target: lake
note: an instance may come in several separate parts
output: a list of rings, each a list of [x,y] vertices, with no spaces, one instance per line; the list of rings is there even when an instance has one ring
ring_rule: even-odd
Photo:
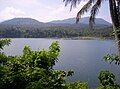
[[[22,54],[22,51],[25,45],[29,45],[33,50],[40,50],[44,48],[46,49],[50,46],[53,41],[59,41],[60,46],[61,48],[61,52],[59,58],[59,60],[54,67],[54,69],[66,70],[70,70],[70,69],[74,70],[75,74],[71,77],[69,77],[68,76],[67,81],[81,81],[88,82],[89,86],[91,87],[95,87],[99,82],[98,78],[97,78],[100,71],[103,70],[108,70],[115,74],[116,76],[117,81],[120,85],[120,66],[119,66],[112,64],[107,63],[102,60],[102,57],[106,54],[111,53],[109,54],[116,53],[116,48],[115,41],[111,40],[71,40],[53,39],[40,39],[42,38],[34,39],[35,38],[30,39],[20,38],[21,39],[17,38],[16,39],[12,39],[12,42],[10,46],[6,46],[4,50],[4,52],[8,55],[17,55]]]

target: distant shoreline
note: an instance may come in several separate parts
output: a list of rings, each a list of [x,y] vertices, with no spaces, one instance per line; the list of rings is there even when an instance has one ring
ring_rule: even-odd
[[[61,39],[61,40],[114,40],[114,38],[111,38],[111,37],[69,37],[69,38],[58,38],[58,37],[51,37],[51,38],[40,38],[40,39]],[[19,38],[0,38],[0,39],[19,39]],[[25,38],[25,39],[39,39],[39,38]],[[22,39],[20,38],[20,39]]]

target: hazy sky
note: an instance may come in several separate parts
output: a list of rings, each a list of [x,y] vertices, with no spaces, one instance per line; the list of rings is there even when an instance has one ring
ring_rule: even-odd
[[[79,9],[87,2],[81,2],[81,4],[77,7],[79,8],[73,9],[70,13],[70,6],[65,7],[63,1],[64,0],[0,0],[0,22],[6,20],[19,17],[26,17],[33,18],[40,21],[45,22],[51,21],[54,20],[59,20],[75,17],[77,12],[79,11]],[[110,18],[108,2],[106,1],[104,1],[102,6],[97,16],[98,17],[102,18],[108,21],[112,20]],[[83,16],[84,17],[89,16],[89,13],[88,13]]]

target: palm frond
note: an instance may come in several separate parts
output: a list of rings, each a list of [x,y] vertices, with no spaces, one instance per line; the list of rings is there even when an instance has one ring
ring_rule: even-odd
[[[63,0],[64,3],[65,1],[65,6],[68,6],[66,5],[71,4],[70,9],[71,10],[73,9],[71,8],[78,6],[76,5],[80,4],[81,0]]]
[[[100,6],[101,8],[101,4],[103,0],[97,0],[95,4],[92,6],[91,13],[89,20],[90,26],[93,27],[93,25],[95,22],[95,16],[96,16],[98,11],[99,11]]]
[[[100,7],[101,7],[101,4],[103,0],[90,0],[81,8],[83,9],[79,9],[81,10],[77,13],[76,22],[77,23],[78,23],[81,16],[82,15],[86,12],[87,12],[91,9],[91,12],[89,13],[91,13],[89,21],[91,28],[95,22],[95,17],[97,13],[98,12]],[[62,1],[65,2],[65,6],[68,6],[66,5],[71,4],[71,9],[70,9],[71,11],[72,7],[76,7],[77,4],[81,4],[79,3],[84,0],[64,0]],[[94,5],[92,5],[93,3]],[[94,4],[94,3],[95,3],[96,4]],[[93,8],[91,8],[91,7],[92,7]]]
[[[82,8],[77,14],[76,21],[76,23],[78,23],[80,18],[82,17],[80,16],[84,14],[84,13],[89,11],[89,9],[92,5],[92,0],[89,0]]]

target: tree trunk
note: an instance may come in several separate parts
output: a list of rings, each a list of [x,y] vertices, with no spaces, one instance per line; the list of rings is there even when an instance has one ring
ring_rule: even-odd
[[[115,38],[118,48],[118,54],[120,57],[120,29],[118,27],[118,29],[114,27],[113,28],[115,32]]]
[[[113,29],[115,34],[115,39],[117,43],[118,47],[118,54],[120,57],[120,17],[119,12],[120,14],[120,10],[119,6],[120,8],[119,4],[119,0],[118,1],[117,3],[116,0],[109,0],[109,4],[111,17],[113,25]]]

